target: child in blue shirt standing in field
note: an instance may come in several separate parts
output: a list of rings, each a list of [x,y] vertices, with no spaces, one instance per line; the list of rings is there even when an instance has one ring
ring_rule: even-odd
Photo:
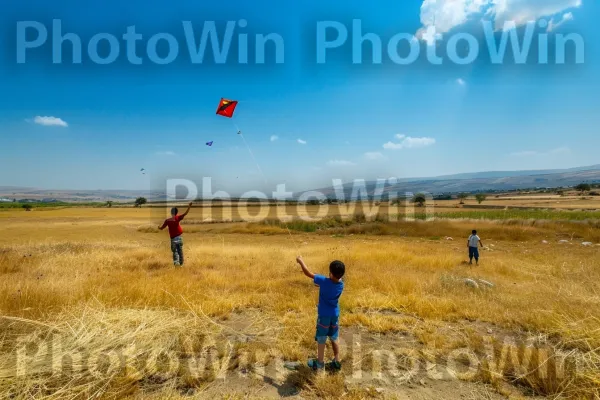
[[[333,369],[337,370],[341,369],[338,338],[339,334],[339,317],[340,311],[339,304],[339,300],[344,288],[344,284],[342,278],[345,273],[345,265],[340,261],[332,261],[329,267],[330,272],[328,278],[323,275],[314,274],[309,271],[301,256],[296,259],[306,276],[313,279],[315,285],[320,287],[318,311],[318,315],[315,339],[318,344],[318,353],[317,360],[311,359],[307,364],[316,371],[325,367],[324,356],[327,339],[329,337],[331,341],[334,357],[330,364]]]

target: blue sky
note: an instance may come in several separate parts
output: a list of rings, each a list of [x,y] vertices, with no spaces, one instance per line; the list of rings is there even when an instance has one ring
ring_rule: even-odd
[[[22,1],[1,4],[0,99],[0,185],[66,189],[150,189],[169,177],[200,180],[202,176],[213,176],[217,186],[247,190],[275,190],[275,184],[284,183],[293,191],[331,185],[331,179],[365,179],[431,176],[474,171],[558,168],[597,164],[600,145],[598,103],[600,47],[593,39],[600,37],[599,4],[590,0],[506,0],[503,7],[491,5],[491,0],[430,0],[365,2],[290,2],[260,1],[201,2],[185,0],[177,2],[106,1],[101,3]],[[480,21],[489,20],[499,25],[514,20],[521,35],[527,20],[550,20],[550,45],[554,34],[578,33],[586,40],[584,65],[490,65],[483,55],[470,65],[457,66],[445,59],[443,66],[432,66],[420,61],[412,65],[396,65],[385,58],[383,65],[370,65],[370,46],[365,44],[363,65],[352,64],[352,46],[332,50],[326,64],[317,65],[315,46],[318,21],[339,21],[351,29],[353,19],[361,19],[364,32],[379,34],[384,46],[395,33],[416,34],[424,52],[427,37],[420,36],[433,25],[444,40],[456,33],[472,33],[484,43]],[[223,30],[225,21],[246,20],[251,42],[255,33],[277,33],[285,40],[284,64],[268,63],[240,65],[235,58],[223,65],[192,65],[186,55],[182,21],[191,21],[200,36],[204,21],[213,19]],[[138,51],[145,64],[129,65],[123,46],[115,64],[93,66],[85,50],[92,35],[107,32],[119,38],[133,25],[143,37]],[[26,64],[17,64],[16,52],[17,22],[35,20],[48,28],[48,41],[43,47],[28,50]],[[63,46],[63,64],[52,64],[52,19],[61,19],[63,33],[77,33],[83,42],[83,65],[72,65],[70,45]],[[149,38],[156,33],[170,33],[179,41],[180,55],[172,65],[153,65],[143,51]],[[233,121],[214,115],[221,96],[240,101]],[[250,148],[235,131],[238,124]]]

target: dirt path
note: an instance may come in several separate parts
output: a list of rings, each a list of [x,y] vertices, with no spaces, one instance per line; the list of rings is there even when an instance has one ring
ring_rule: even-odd
[[[486,399],[491,400],[513,398],[519,398],[522,394],[518,388],[507,384],[501,385],[502,393],[489,385],[463,379],[471,372],[460,362],[451,364],[435,356],[430,357],[433,362],[422,356],[428,352],[412,333],[375,334],[359,327],[344,327],[340,339],[343,355],[343,370],[338,372],[328,371],[316,373],[305,366],[306,360],[290,362],[276,356],[270,358],[269,362],[262,364],[255,359],[251,365],[237,362],[227,372],[201,389],[193,388],[181,394],[195,398],[288,398],[293,399],[316,398],[358,398],[436,400],[440,399],[455,400]],[[235,347],[240,344],[271,343],[277,333],[260,334],[261,328],[255,324],[256,315],[241,313],[218,323],[223,324],[226,340]],[[490,334],[498,338],[509,333],[492,325],[476,322],[465,321],[437,327],[442,335],[459,337],[465,335],[464,330],[476,331],[483,335]],[[297,369],[285,368],[297,363]],[[275,321],[263,321],[271,326]],[[415,318],[415,326],[419,323]]]

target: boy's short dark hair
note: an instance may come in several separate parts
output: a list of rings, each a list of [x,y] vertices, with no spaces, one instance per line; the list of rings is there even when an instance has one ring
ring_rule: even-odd
[[[340,279],[344,276],[345,272],[345,266],[343,262],[336,260],[332,262],[331,263],[329,268],[330,272],[335,278]]]
[[[174,207],[171,210],[171,214],[173,215],[177,215],[178,213],[178,208]]]
[[[472,234],[475,235],[477,234],[477,231],[476,230],[472,230]]]

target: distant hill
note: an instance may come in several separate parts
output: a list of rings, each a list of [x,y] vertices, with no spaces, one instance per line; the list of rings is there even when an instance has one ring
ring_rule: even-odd
[[[583,182],[590,183],[600,183],[600,164],[591,166],[566,169],[523,171],[498,171],[467,173],[425,178],[408,178],[400,179],[396,185],[386,185],[383,193],[396,193],[400,197],[407,193],[427,192],[435,195],[465,192],[493,192],[535,188],[571,187]],[[125,202],[132,202],[138,197],[145,197],[149,201],[164,201],[166,193],[159,191],[127,190],[58,190],[0,186],[0,198],[8,199],[27,200],[50,202],[62,201],[67,202],[102,202],[106,201]],[[343,185],[345,200],[356,199],[357,193],[353,196],[353,190],[359,189],[351,183]],[[328,187],[317,190],[330,198],[337,198],[334,187]],[[365,185],[368,196],[373,196],[376,188],[376,182],[366,182]],[[296,193],[293,197],[297,197],[302,193]]]
[[[494,172],[487,172],[460,174],[429,178],[412,178],[400,180],[397,185],[386,185],[383,190],[384,198],[390,193],[395,193],[400,197],[406,194],[421,192],[427,192],[433,195],[452,194],[463,192],[494,192],[524,189],[543,188],[572,187],[582,182],[600,184],[600,165],[583,167],[561,170],[557,170]],[[345,199],[358,199],[358,185],[348,183],[343,185]],[[366,182],[365,186],[369,197],[374,195],[376,188],[376,182]],[[316,189],[330,198],[336,198],[335,188]]]
[[[595,170],[600,170],[600,164],[590,166],[572,168],[566,169],[540,170],[529,170],[507,171],[493,171],[485,172],[465,173],[439,176],[431,179],[444,179],[448,180],[459,179],[495,178],[519,177],[525,176],[559,174]]]
[[[58,190],[0,186],[0,198],[18,199],[16,201],[25,200],[44,202],[103,202],[107,201],[126,202],[134,201],[138,197],[144,197],[151,201],[164,199],[164,193],[139,190]]]

